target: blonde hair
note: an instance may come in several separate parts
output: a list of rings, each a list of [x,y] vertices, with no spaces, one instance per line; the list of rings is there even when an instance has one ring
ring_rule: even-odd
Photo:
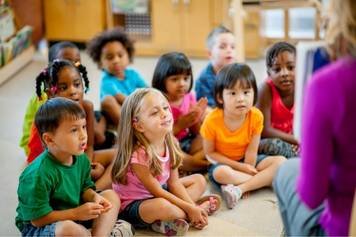
[[[345,41],[346,45],[346,49],[347,53],[355,57],[356,57],[356,0],[331,0],[329,7],[329,20],[325,38],[331,49],[336,56],[337,57],[343,54],[342,43],[341,41]]]
[[[142,106],[142,102],[148,93],[156,93],[166,99],[162,93],[156,89],[150,88],[145,88],[141,89],[138,89],[125,99],[121,110],[121,114],[118,132],[121,136],[121,138],[118,143],[118,153],[113,165],[112,174],[111,173],[113,182],[125,184],[127,183],[126,176],[130,162],[131,157],[133,152],[140,147],[144,147],[149,159],[149,168],[153,176],[156,176],[162,173],[162,169],[158,155],[154,151],[146,137],[141,133],[136,130],[133,126],[133,121],[139,113]],[[166,135],[165,142],[167,145],[172,169],[174,169],[181,165],[182,159],[184,155],[172,132],[170,132]]]

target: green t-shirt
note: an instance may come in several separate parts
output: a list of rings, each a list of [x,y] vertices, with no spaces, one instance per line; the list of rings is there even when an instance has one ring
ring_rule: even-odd
[[[74,156],[73,164],[70,166],[61,165],[46,149],[42,154],[23,171],[19,179],[19,185],[17,190],[19,203],[17,208],[16,225],[20,231],[23,229],[24,225],[35,219],[39,218],[48,214],[54,210],[64,210],[78,207],[82,202],[81,197],[83,192],[90,188],[95,189],[95,185],[91,179],[90,174],[90,164],[89,160],[85,154]]]
[[[28,145],[31,127],[33,122],[34,122],[35,115],[38,110],[43,103],[47,101],[47,95],[46,93],[42,93],[41,97],[43,98],[40,101],[37,95],[32,96],[27,106],[23,123],[23,133],[19,144],[24,150],[26,155],[28,155],[29,150],[28,149]]]

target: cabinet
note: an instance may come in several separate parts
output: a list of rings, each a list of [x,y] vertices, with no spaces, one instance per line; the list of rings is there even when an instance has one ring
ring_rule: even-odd
[[[181,51],[190,56],[199,57],[206,57],[207,55],[205,40],[212,28],[221,23],[217,18],[223,14],[217,14],[216,12],[218,8],[214,8],[217,4],[218,0],[154,0],[150,1],[151,27],[151,38],[145,41],[140,41],[136,42],[136,50],[138,55],[160,55],[163,53],[171,51]]]
[[[44,8],[44,13],[46,33],[46,38],[51,41],[60,40],[68,40],[76,42],[85,42],[91,39],[96,34],[104,30],[108,27],[108,7],[107,7],[109,0],[43,0]]]

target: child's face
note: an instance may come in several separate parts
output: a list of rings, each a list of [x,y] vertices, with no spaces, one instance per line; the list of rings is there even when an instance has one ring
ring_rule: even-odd
[[[168,77],[165,82],[165,86],[167,93],[167,95],[170,101],[173,101],[184,97],[184,96],[188,91],[192,82],[190,81],[192,80],[190,75],[182,74],[178,74],[180,75],[173,75]]]
[[[107,43],[102,49],[101,56],[100,62],[101,60],[101,67],[108,72],[120,78],[124,78],[124,71],[129,64],[129,58],[127,50],[124,47],[121,43],[117,41]]]
[[[73,100],[73,101],[82,102],[84,95],[84,91],[83,86],[82,79],[80,75],[76,69],[72,67],[63,67],[60,71],[58,75],[57,89],[54,95],[55,96],[64,97]]]
[[[231,89],[224,89],[222,94],[222,98],[218,98],[219,102],[223,104],[224,109],[224,113],[226,113],[230,115],[230,116],[234,116],[238,117],[247,114],[253,105],[254,96],[254,92],[252,86],[251,88],[247,88],[243,87],[241,82],[238,81]]]
[[[215,42],[209,52],[209,57],[211,62],[214,67],[214,69],[218,69],[219,70],[226,65],[233,63],[236,61],[235,39],[235,37],[230,33],[223,33],[218,35],[217,35],[215,39]]]
[[[279,53],[272,63],[272,67],[268,69],[268,73],[277,88],[282,91],[294,91],[295,73],[295,55],[287,51],[286,51]]]
[[[136,118],[138,120],[134,124],[134,128],[145,135],[146,138],[151,141],[157,139],[163,138],[167,133],[172,131],[173,127],[173,119],[169,104],[166,98],[162,95],[154,92],[150,92],[143,98],[140,111]]]
[[[79,50],[76,48],[67,47],[60,50],[57,56],[58,59],[65,59],[70,61],[74,63],[79,62],[81,61],[80,54]]]
[[[87,140],[86,119],[82,119],[64,118],[60,123],[58,127],[55,132],[50,132],[46,135],[51,139],[45,139],[47,146],[52,154],[59,159],[67,158],[73,155],[79,155],[83,153],[86,148]]]

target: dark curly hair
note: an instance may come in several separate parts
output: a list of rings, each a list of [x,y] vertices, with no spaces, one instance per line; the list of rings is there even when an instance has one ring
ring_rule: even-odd
[[[286,42],[278,42],[274,44],[267,50],[266,59],[266,65],[267,69],[271,68],[273,63],[273,60],[281,53],[286,51],[292,53],[290,54],[296,55],[296,47]]]
[[[90,41],[87,46],[87,51],[88,53],[95,63],[100,64],[100,60],[103,47],[108,43],[117,41],[121,43],[126,50],[128,54],[129,60],[132,64],[133,60],[134,50],[134,46],[133,42],[120,26],[111,30],[105,31],[101,33],[96,36],[91,40]]]
[[[86,67],[79,63],[74,64],[70,61],[62,59],[57,59],[50,63],[48,67],[42,70],[40,74],[36,77],[36,92],[37,96],[41,99],[41,94],[43,90],[47,93],[49,93],[51,89],[51,88],[56,86],[58,82],[58,75],[61,70],[65,67],[71,67],[76,69],[81,76],[84,82],[85,86],[85,92],[87,92],[89,88],[89,79],[88,79]]]
[[[171,52],[162,55],[159,59],[155,68],[152,81],[152,87],[157,89],[165,93],[167,92],[166,87],[166,81],[169,76],[177,75],[182,74],[189,75],[191,78],[191,83],[188,90],[189,92],[193,86],[193,76],[191,63],[185,54],[178,52]]]

